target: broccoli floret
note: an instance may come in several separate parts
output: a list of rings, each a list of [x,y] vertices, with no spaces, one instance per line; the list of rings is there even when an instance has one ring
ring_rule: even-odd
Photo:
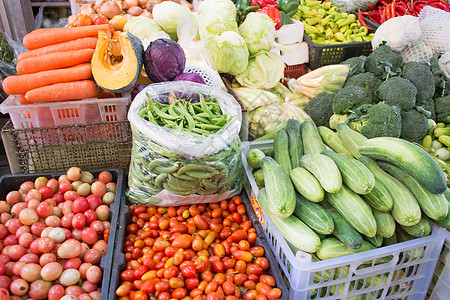
[[[346,114],[360,106],[364,104],[371,104],[373,103],[372,99],[367,91],[361,87],[352,85],[348,85],[341,89],[335,96],[333,100],[333,112],[337,114]]]
[[[424,104],[420,106],[416,106],[416,109],[420,112],[424,113],[427,118],[435,120],[436,118],[435,110],[434,106],[435,106],[433,98],[429,98]]]
[[[433,74],[429,66],[421,63],[411,61],[411,62],[406,63],[403,69],[402,77],[408,80],[417,88],[416,105],[424,105],[426,101],[433,97],[435,90],[435,79]]]
[[[367,72],[365,72],[348,78],[345,84],[345,86],[350,85],[354,85],[367,89],[367,90],[373,99],[374,100],[376,100],[377,96],[376,97],[376,92],[381,84],[383,82],[371,73]]]
[[[322,92],[313,98],[304,106],[304,110],[313,120],[317,126],[324,126],[329,127],[329,120],[333,113],[332,109],[333,105],[334,94],[330,94],[325,92]]]
[[[409,110],[415,106],[416,100],[417,90],[415,86],[409,81],[403,78],[399,77],[393,77],[383,82],[378,89],[377,93],[379,98],[387,104],[390,105],[396,105],[403,111]]]
[[[372,52],[367,58],[365,64],[365,70],[375,75],[379,78],[384,80],[385,79],[394,76],[399,76],[401,73],[403,65],[403,59],[401,55],[394,52],[386,45],[381,45]]]
[[[341,64],[344,64],[349,65],[349,70],[348,77],[355,76],[353,75],[359,74],[365,72],[365,68],[364,67],[366,58],[365,56],[362,56],[358,57],[352,57],[342,62]]]
[[[411,142],[421,143],[423,139],[427,134],[427,128],[428,120],[426,116],[420,112],[415,109],[410,109],[412,110],[405,111],[401,113],[401,118],[402,124],[400,137]]]
[[[344,115],[338,114],[333,114],[330,118],[329,122],[329,126],[326,127],[328,127],[336,130],[338,125],[341,123],[346,123],[347,120],[349,116],[348,114],[342,114]]]
[[[447,96],[436,98],[434,102],[435,105],[436,121],[441,122],[448,122],[448,121],[450,114],[450,95],[447,95]]]
[[[367,110],[367,115],[361,118],[361,133],[368,138],[381,137],[394,137],[399,138],[401,131],[401,118],[400,109],[395,106],[390,106],[384,103],[379,103],[374,105],[369,108],[365,107],[359,111]]]

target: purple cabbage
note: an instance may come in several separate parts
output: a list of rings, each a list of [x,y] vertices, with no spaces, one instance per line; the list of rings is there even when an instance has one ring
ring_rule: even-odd
[[[185,53],[179,44],[169,39],[161,38],[151,42],[147,48],[144,55],[144,67],[147,75],[151,81],[155,83],[167,81],[172,81],[184,71],[186,62]]]
[[[203,79],[199,74],[195,73],[182,73],[175,78],[174,81],[188,81],[202,84],[206,84],[205,83]]]
[[[134,99],[137,95],[139,93],[147,86],[149,85],[147,84],[139,84],[135,86],[131,92],[131,99],[134,100]]]

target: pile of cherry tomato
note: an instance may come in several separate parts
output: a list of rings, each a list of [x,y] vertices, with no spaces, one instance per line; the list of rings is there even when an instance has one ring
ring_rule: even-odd
[[[126,260],[126,268],[120,275],[122,282],[115,293],[122,300],[143,300],[152,299],[165,300],[174,299],[195,300],[199,299],[214,300],[224,299],[228,300],[241,299],[249,300],[280,299],[282,290],[276,288],[275,278],[267,274],[269,262],[264,256],[264,247],[255,246],[257,234],[246,214],[246,209],[240,197],[234,197],[230,200],[217,203],[165,208],[159,207],[130,206],[131,222],[126,228],[128,235],[123,244]]]
[[[71,167],[68,172],[57,179],[49,179],[45,177],[39,177],[34,181],[23,182],[18,191],[10,191],[6,196],[6,201],[0,201],[0,300],[38,299],[61,300],[100,300],[102,273],[99,262],[106,253],[110,229],[110,216],[109,205],[115,201],[116,183],[112,182],[112,173],[105,171],[100,173],[96,180],[91,172],[82,172],[78,167]]]

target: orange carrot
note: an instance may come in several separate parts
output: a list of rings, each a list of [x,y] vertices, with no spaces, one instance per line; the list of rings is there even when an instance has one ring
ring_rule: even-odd
[[[26,104],[31,104],[33,103],[29,101],[25,98],[25,94],[19,94],[18,96],[17,94],[20,103],[23,105]]]
[[[3,82],[3,88],[7,94],[23,94],[30,90],[40,87],[57,83],[77,81],[80,80],[90,79],[92,75],[90,63],[84,63],[69,68],[44,71],[32,74],[12,76],[6,77]]]
[[[24,36],[23,41],[24,46],[28,49],[31,50],[51,45],[86,37],[98,36],[98,30],[109,31],[109,24],[103,24],[101,25],[94,25],[78,27],[66,28],[59,28],[37,29]]]
[[[26,99],[31,102],[55,102],[62,101],[77,100],[96,97],[98,92],[98,88],[95,82],[91,80],[81,80],[83,81],[78,81],[63,83],[59,83],[38,88],[28,91],[25,95]]]
[[[49,53],[69,51],[75,50],[86,49],[95,49],[97,42],[98,38],[94,37],[85,37],[87,38],[82,38],[71,41],[56,44],[47,46],[33,50],[27,51],[19,54],[18,59],[19,61],[27,58],[34,57]]]
[[[84,63],[90,62],[92,57],[95,50],[93,49],[83,49],[79,50],[61,52],[57,52],[45,54],[37,57],[31,57],[18,62],[16,66],[17,73],[20,75],[37,73],[43,71],[60,69],[69,67]]]

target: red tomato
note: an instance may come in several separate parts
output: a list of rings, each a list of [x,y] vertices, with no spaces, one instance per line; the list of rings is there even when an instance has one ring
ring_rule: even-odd
[[[57,202],[58,204],[63,202],[64,200],[63,194],[60,192],[56,193],[51,197],[55,200],[56,204]]]
[[[82,213],[91,207],[90,206],[88,200],[84,197],[79,197],[74,200],[72,209],[74,213]]]
[[[77,229],[81,229],[85,226],[86,222],[86,218],[82,213],[78,213],[73,217],[72,222],[72,224],[73,228]]]
[[[52,197],[53,196],[53,192],[52,188],[51,188],[47,186],[42,186],[44,187],[39,188],[39,192],[41,193],[41,200],[44,200]]]
[[[73,213],[66,213],[61,219],[61,225],[66,228],[70,228],[72,227],[72,223],[73,217],[76,215]]]
[[[93,24],[93,20],[91,16],[87,14],[79,14],[76,18],[74,23],[76,27],[87,26],[91,25]]]
[[[94,210],[94,212],[96,208],[103,204],[103,203],[100,197],[96,195],[92,194],[88,196],[86,198],[89,204],[90,209]]]
[[[53,206],[47,202],[43,201],[45,202],[41,202],[36,209],[36,211],[39,217],[45,218],[53,214]]]
[[[66,181],[63,181],[59,183],[59,191],[64,195],[67,191],[71,191],[72,189],[71,183],[70,183]]]
[[[96,214],[94,210],[90,209],[87,210],[83,212],[85,213],[83,213],[86,218],[86,225],[89,226],[90,226],[91,223],[97,219]]]

